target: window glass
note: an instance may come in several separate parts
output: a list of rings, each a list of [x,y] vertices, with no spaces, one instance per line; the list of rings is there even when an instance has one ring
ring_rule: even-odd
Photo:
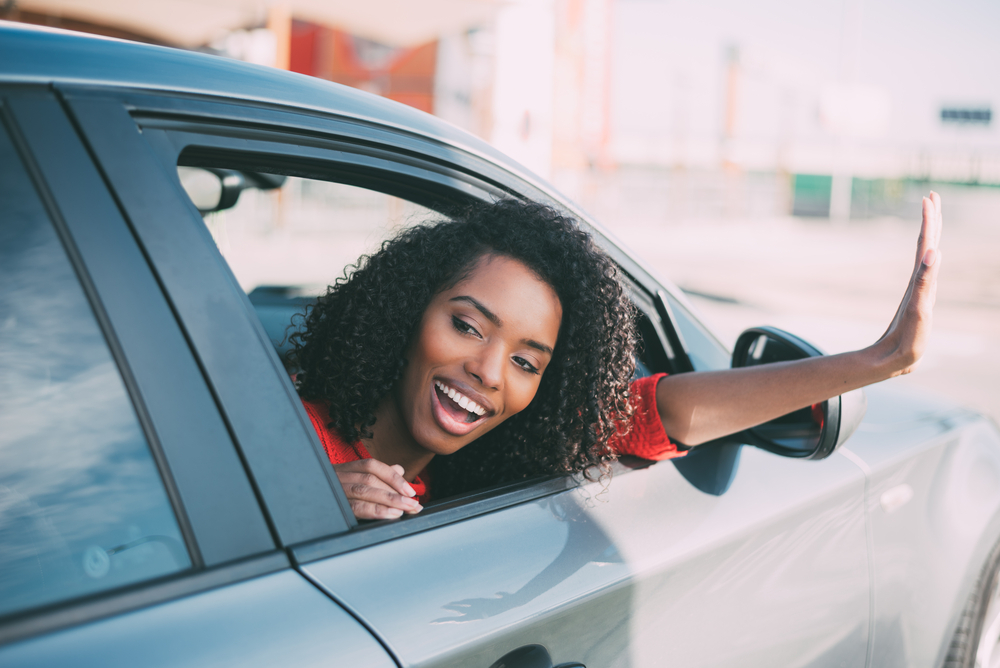
[[[191,563],[157,468],[118,369],[65,252],[2,126],[0,126],[0,477],[0,616],[190,568]]]
[[[693,366],[696,371],[714,370],[729,368],[730,364],[730,355],[718,340],[678,301],[670,294],[666,293],[669,304],[673,313]]]

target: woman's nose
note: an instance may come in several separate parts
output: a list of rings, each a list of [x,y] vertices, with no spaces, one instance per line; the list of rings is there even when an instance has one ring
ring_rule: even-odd
[[[468,360],[466,364],[466,371],[476,378],[484,387],[492,389],[501,389],[503,385],[503,377],[505,354],[501,346],[493,345],[481,349],[478,355]]]

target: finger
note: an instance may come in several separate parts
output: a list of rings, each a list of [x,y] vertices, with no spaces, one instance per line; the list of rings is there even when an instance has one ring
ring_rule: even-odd
[[[914,301],[918,311],[929,316],[936,298],[937,277],[939,272],[941,254],[939,249],[931,248],[926,253],[921,263],[920,268],[914,282]]]
[[[374,459],[363,459],[333,466],[338,473],[346,471],[370,474],[379,478],[388,488],[393,489],[404,496],[411,497],[416,496],[415,491],[403,477],[404,469],[398,465],[389,466],[384,463]]]
[[[361,500],[411,513],[416,513],[423,509],[417,499],[403,496],[388,487],[383,481],[369,473],[347,472],[339,476],[342,485],[349,500]]]
[[[415,490],[410,485],[403,477],[404,468],[398,465],[390,466],[375,459],[360,460],[359,469],[365,472],[376,476],[390,487],[400,494],[407,497],[412,497],[416,496]]]
[[[931,190],[930,195],[933,204],[934,204],[937,216],[936,227],[936,233],[934,239],[934,246],[936,247],[940,241],[940,237],[943,226],[941,203],[941,198],[939,194]]]
[[[350,505],[357,519],[379,520],[380,519],[398,519],[402,514],[402,510],[391,508],[364,501],[352,501]]]
[[[930,247],[935,234],[935,224],[937,216],[932,200],[928,197],[922,197],[922,219],[920,231],[918,238],[917,249],[914,267],[914,274],[918,271],[925,254]]]

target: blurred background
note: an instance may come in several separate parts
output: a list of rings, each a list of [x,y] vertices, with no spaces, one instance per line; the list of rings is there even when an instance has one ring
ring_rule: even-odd
[[[1000,4],[989,0],[954,0],[946,5],[918,0],[701,0],[173,0],[0,0],[0,18],[212,53],[318,77],[365,90],[432,113],[488,141],[555,185],[591,213],[658,273],[679,285],[708,324],[729,347],[743,328],[765,323],[791,330],[833,353],[873,343],[890,320],[912,270],[922,195],[934,188],[943,198],[946,224],[936,326],[928,353],[916,374],[889,382],[935,392],[1000,418],[1000,171],[1000,135],[992,111],[1000,101]]]

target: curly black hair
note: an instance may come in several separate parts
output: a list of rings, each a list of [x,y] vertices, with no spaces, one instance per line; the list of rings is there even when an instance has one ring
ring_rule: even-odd
[[[634,369],[635,312],[618,278],[618,269],[574,220],[540,204],[505,199],[492,203],[476,203],[448,213],[446,219],[410,227],[349,268],[307,312],[303,329],[292,336],[291,363],[298,368],[298,390],[304,400],[328,402],[331,425],[348,443],[371,435],[377,406],[404,372],[406,351],[433,296],[466,278],[481,257],[492,254],[517,259],[555,289],[564,311],[555,351],[530,406],[454,454],[434,457],[431,468],[435,497],[441,498],[483,487],[541,475],[596,470],[605,472],[614,455],[607,442],[618,426],[632,414],[627,394]]]

